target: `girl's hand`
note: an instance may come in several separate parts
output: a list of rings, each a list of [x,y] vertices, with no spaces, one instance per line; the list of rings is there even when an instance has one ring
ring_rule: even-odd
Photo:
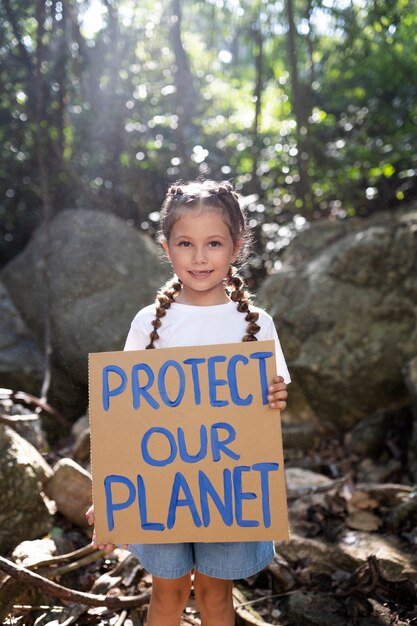
[[[275,376],[272,384],[269,386],[268,391],[269,392],[267,397],[269,401],[270,408],[274,408],[278,409],[282,411],[285,409],[287,404],[286,401],[288,394],[286,390],[287,386],[282,376]]]
[[[91,544],[95,549],[103,550],[107,552],[113,551],[116,546],[113,544],[97,544],[96,539],[96,534],[94,529]],[[85,514],[89,525],[94,525],[95,518],[94,515],[94,505],[91,505]],[[123,544],[122,547],[127,549],[127,544]]]
[[[92,504],[86,512],[85,514],[87,519],[87,523],[90,525],[93,525],[95,520],[94,513],[94,505]]]

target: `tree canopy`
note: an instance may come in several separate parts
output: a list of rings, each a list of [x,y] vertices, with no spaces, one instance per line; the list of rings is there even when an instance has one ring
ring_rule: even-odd
[[[279,266],[279,253],[294,233],[309,221],[322,217],[344,219],[382,209],[392,209],[413,197],[417,187],[416,123],[417,117],[417,4],[408,0],[160,0],[2,0],[0,42],[0,180],[2,200],[0,207],[0,250],[3,264],[20,250],[43,215],[51,217],[63,208],[80,207],[115,212],[152,236],[167,183],[199,176],[232,179],[244,198],[259,247],[251,271],[272,271]]]

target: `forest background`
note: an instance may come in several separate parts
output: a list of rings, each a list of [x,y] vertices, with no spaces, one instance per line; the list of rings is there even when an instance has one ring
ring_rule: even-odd
[[[150,0],[2,0],[0,7],[0,228],[0,257],[2,266],[24,247],[36,226],[66,208],[91,208],[116,214],[153,236],[160,207],[168,182],[199,176],[232,179],[243,196],[256,236],[257,251],[247,271],[255,288],[264,275],[280,269],[279,255],[294,235],[310,221],[322,218],[345,220],[384,209],[395,209],[414,196],[417,188],[417,4],[409,0],[177,0],[157,2]]]

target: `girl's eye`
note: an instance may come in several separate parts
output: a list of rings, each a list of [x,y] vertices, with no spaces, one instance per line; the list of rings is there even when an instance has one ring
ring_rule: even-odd
[[[211,241],[209,245],[212,247],[218,247],[222,245],[220,241]]]
[[[183,247],[187,247],[191,246],[191,243],[187,241],[183,241],[179,242],[178,246]]]

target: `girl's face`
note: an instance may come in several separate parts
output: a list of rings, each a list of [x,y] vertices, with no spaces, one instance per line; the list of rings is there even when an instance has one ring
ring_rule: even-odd
[[[227,274],[230,266],[236,259],[242,242],[240,240],[235,246],[228,227],[223,220],[219,211],[196,208],[190,210],[178,219],[172,226],[168,242],[163,243],[164,248],[173,267],[174,271],[181,280],[183,284],[182,290],[176,301],[180,303],[204,306],[215,305],[225,303],[229,300],[224,289],[223,281]]]

